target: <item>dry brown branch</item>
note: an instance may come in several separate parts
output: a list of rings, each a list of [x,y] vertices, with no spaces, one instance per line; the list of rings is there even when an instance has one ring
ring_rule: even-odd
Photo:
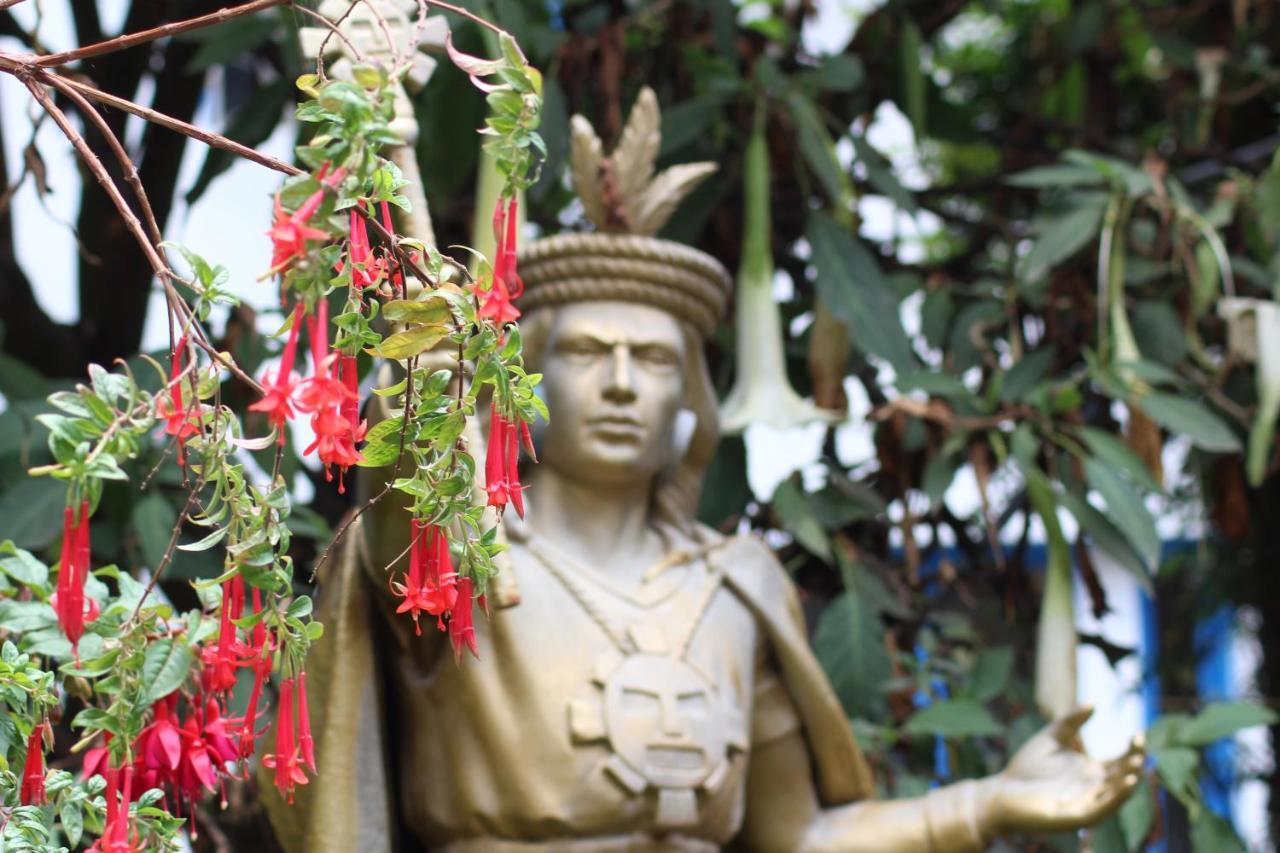
[[[164,240],[148,197],[141,183],[136,166],[120,141],[94,106],[86,98],[55,75],[42,75],[54,87],[71,99],[77,106],[87,122],[92,123],[99,131],[119,163],[126,180],[130,185],[142,211],[153,243],[157,247]]]
[[[98,43],[40,57],[34,61],[37,66],[48,68],[133,47],[163,38],[226,22],[238,17],[274,7],[293,4],[293,0],[252,0],[244,5],[225,8],[203,16],[164,24],[150,29],[123,35]]]
[[[295,166],[270,156],[216,133],[211,132],[97,88],[84,82],[67,77],[56,77],[82,95],[106,105],[129,113],[145,120],[189,137],[212,147],[218,148],[276,171],[291,175],[300,174],[302,170]],[[17,72],[7,64],[13,61],[14,57],[0,55],[0,71]],[[37,74],[37,79],[50,80],[56,75],[45,72],[41,72]]]

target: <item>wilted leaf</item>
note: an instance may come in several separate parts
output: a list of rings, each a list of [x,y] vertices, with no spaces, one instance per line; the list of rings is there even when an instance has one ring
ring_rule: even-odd
[[[369,348],[370,353],[379,357],[397,360],[409,358],[430,349],[450,334],[452,330],[449,325],[437,324],[433,325],[420,326],[391,335],[375,347]]]

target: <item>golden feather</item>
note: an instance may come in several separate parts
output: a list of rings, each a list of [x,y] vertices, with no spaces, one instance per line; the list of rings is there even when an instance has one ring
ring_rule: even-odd
[[[649,86],[642,88],[636,101],[632,108],[626,125],[617,144],[609,158],[613,164],[619,195],[629,215],[633,217],[638,209],[644,192],[653,176],[654,167],[661,140],[661,118],[656,94]]]
[[[570,122],[570,164],[572,181],[576,191],[583,204],[585,215],[599,229],[605,229],[606,219],[601,182],[601,167],[603,162],[602,143],[589,122],[582,115],[574,115]]]
[[[696,163],[675,165],[658,174],[647,186],[636,209],[632,213],[632,233],[651,236],[664,226],[676,208],[696,186],[716,171],[718,165],[713,162]]]

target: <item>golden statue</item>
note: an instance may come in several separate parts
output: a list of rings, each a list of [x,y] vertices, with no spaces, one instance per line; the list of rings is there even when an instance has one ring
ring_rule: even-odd
[[[318,600],[327,631],[312,653],[308,686],[321,774],[287,807],[269,784],[260,786],[280,842],[289,853],[388,853],[401,850],[490,851],[713,851],[728,848],[786,851],[977,851],[1000,833],[1059,830],[1091,824],[1114,810],[1135,787],[1142,762],[1141,744],[1109,764],[1092,761],[1080,751],[1077,733],[1087,710],[1056,721],[1029,741],[1000,775],[944,787],[912,800],[877,800],[872,772],[810,647],[792,583],[767,547],[751,536],[722,537],[693,520],[702,477],[718,440],[717,408],[701,347],[729,302],[729,277],[719,262],[700,251],[651,236],[708,166],[684,166],[653,176],[659,126],[656,99],[646,90],[613,156],[605,158],[589,124],[574,117],[573,177],[597,233],[558,235],[532,243],[522,257],[525,354],[531,369],[541,371],[551,419],[539,437],[541,463],[528,471],[527,518],[503,520],[510,544],[505,591],[490,617],[475,624],[482,658],[456,665],[442,633],[415,636],[408,620],[396,616],[384,569],[405,546],[403,516],[381,504],[352,525],[339,559],[323,572]]]

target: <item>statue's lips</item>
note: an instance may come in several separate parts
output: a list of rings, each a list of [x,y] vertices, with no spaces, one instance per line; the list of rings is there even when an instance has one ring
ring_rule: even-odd
[[[593,433],[607,437],[634,439],[639,438],[643,431],[643,427],[637,420],[623,416],[606,416],[591,419],[587,421],[587,425]]]

